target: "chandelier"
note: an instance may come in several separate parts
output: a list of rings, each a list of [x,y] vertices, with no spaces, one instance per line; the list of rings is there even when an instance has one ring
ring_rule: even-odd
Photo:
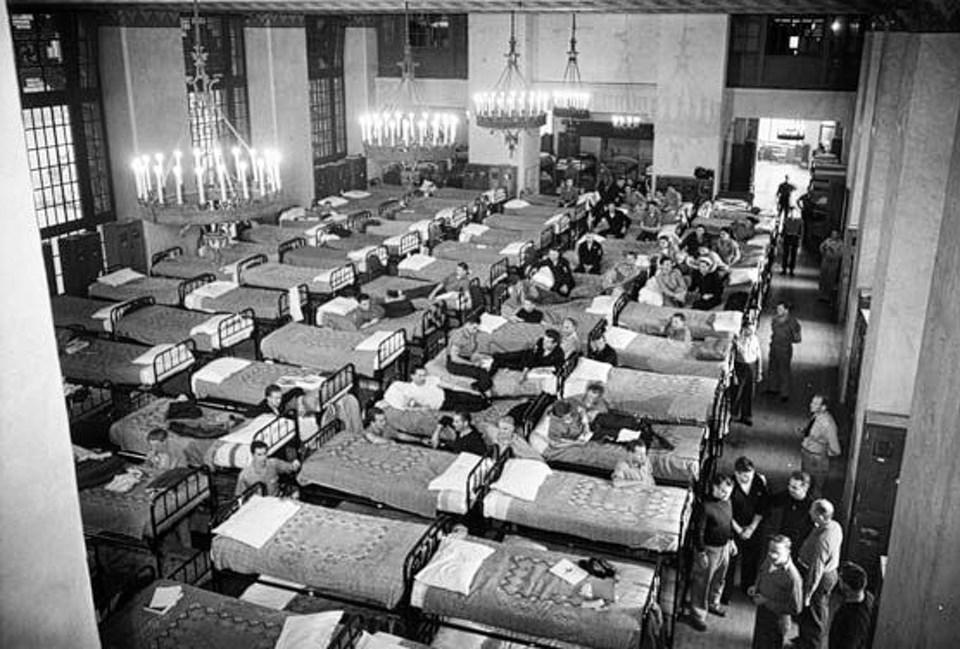
[[[459,120],[454,113],[430,112],[425,109],[420,89],[415,77],[415,69],[418,64],[414,62],[410,40],[408,6],[405,2],[404,9],[404,44],[402,60],[397,64],[401,70],[401,79],[394,98],[384,103],[381,110],[365,113],[359,118],[362,142],[367,157],[381,164],[398,162],[409,168],[418,161],[438,161],[453,157]]]
[[[474,94],[475,119],[477,127],[501,132],[512,156],[519,141],[520,131],[538,129],[546,123],[546,114],[549,107],[549,98],[546,93],[533,91],[528,88],[518,65],[519,57],[515,29],[515,13],[511,11],[509,48],[506,55],[507,63],[492,91]]]
[[[567,64],[563,78],[563,88],[552,93],[553,109],[553,117],[583,119],[588,119],[590,115],[589,107],[590,99],[590,94],[584,90],[579,69],[576,33],[576,13],[572,17],[570,48],[567,52]]]
[[[642,123],[642,117],[637,115],[614,115],[612,118],[612,123],[614,128],[623,129],[639,129]]]
[[[214,133],[218,133],[222,124],[237,142],[227,153],[216,135],[205,146],[193,148],[188,157],[176,146],[169,157],[160,152],[135,156],[131,163],[139,203],[156,221],[180,224],[206,224],[247,220],[279,210],[282,202],[280,195],[282,184],[279,152],[273,149],[258,150],[248,145],[223,113],[214,95],[221,76],[209,74],[206,69],[208,54],[202,42],[198,4],[195,0],[192,20],[195,38],[191,58],[195,73],[186,77],[187,84],[192,91],[198,113],[212,115],[215,121]]]

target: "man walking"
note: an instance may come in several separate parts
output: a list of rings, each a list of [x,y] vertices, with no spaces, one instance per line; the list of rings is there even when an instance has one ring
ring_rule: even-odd
[[[748,593],[757,606],[752,644],[752,649],[782,649],[785,637],[791,625],[791,617],[800,613],[802,605],[802,580],[798,571],[791,558],[791,541],[787,536],[775,535],[769,540],[767,554],[760,566],[755,585],[751,586]]]
[[[794,185],[790,183],[789,175],[785,175],[784,182],[779,185],[777,189],[778,219],[790,210],[791,206],[791,199],[792,193],[797,189]]]
[[[830,467],[830,458],[840,455],[841,451],[838,439],[838,431],[836,421],[827,408],[827,400],[823,395],[814,394],[809,405],[810,418],[807,424],[801,431],[803,438],[801,444],[801,452],[802,470],[811,476],[813,496],[818,496],[822,494]]]
[[[798,554],[798,561],[803,580],[803,601],[804,607],[799,618],[799,636],[793,644],[793,649],[821,649],[823,641],[827,635],[830,596],[837,583],[843,534],[840,524],[833,520],[834,508],[831,502],[825,499],[815,500],[810,510],[810,515],[814,525],[814,529],[804,542]]]
[[[761,349],[759,339],[756,332],[756,323],[750,319],[745,319],[740,332],[735,340],[734,347],[735,354],[734,371],[736,382],[735,390],[731,408],[731,414],[733,418],[748,426],[752,426],[752,406],[756,383],[762,381]]]
[[[736,547],[733,543],[733,523],[730,499],[733,488],[732,480],[726,475],[718,473],[711,480],[710,493],[696,503],[693,518],[693,534],[695,554],[691,574],[689,624],[698,631],[706,631],[707,611],[723,618],[726,614],[719,601],[724,587],[726,573],[731,552],[736,552]]]
[[[793,345],[801,342],[802,336],[801,324],[791,314],[791,305],[785,302],[779,302],[776,307],[776,312],[771,322],[772,333],[769,358],[767,392],[779,394],[782,402],[789,400],[791,379],[791,367],[793,351]]]
[[[781,274],[785,275],[789,272],[790,276],[793,276],[797,259],[798,252],[803,233],[803,222],[798,210],[794,209],[787,209],[787,218],[783,221],[782,230],[782,243]]]

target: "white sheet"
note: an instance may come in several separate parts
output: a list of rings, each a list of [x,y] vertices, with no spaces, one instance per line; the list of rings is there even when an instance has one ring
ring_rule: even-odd
[[[621,351],[626,349],[639,335],[638,333],[624,328],[615,327],[607,327],[605,331],[605,338],[608,343],[614,350]]]
[[[230,445],[237,445],[237,452],[234,456],[233,465],[237,468],[246,467],[250,462],[251,457],[249,447],[256,433],[271,423],[277,416],[269,414],[263,414],[252,419],[225,436],[217,439],[225,445],[219,448],[213,459],[214,464],[218,466],[231,466],[227,459],[230,455]],[[289,428],[285,437],[293,433],[293,424],[287,420],[283,420],[285,426]]]
[[[384,632],[378,632],[372,635],[363,630],[355,649],[407,649],[410,645],[410,641],[404,639]]]
[[[378,331],[373,333],[368,337],[357,344],[354,349],[357,351],[363,351],[376,352],[381,344],[396,332],[390,331]]]
[[[203,306],[202,301],[205,299],[216,299],[240,287],[238,283],[226,281],[214,281],[199,287],[184,297],[184,307],[191,310],[213,312],[213,311]]]
[[[269,580],[271,584],[256,582],[250,586],[240,595],[239,599],[275,610],[283,610],[297,595],[296,589],[304,589],[305,585],[261,574],[261,579]],[[283,585],[288,588],[280,587]]]
[[[342,196],[352,200],[358,200],[370,197],[371,193],[366,191],[358,190],[350,190],[348,191],[342,192]]]
[[[581,358],[577,366],[565,382],[564,386],[563,395],[565,398],[582,395],[586,392],[586,388],[590,383],[595,382],[606,383],[614,366],[590,359]]]
[[[358,250],[354,250],[347,253],[347,257],[355,264],[356,269],[360,272],[367,272],[367,257],[378,248],[374,246],[367,246]],[[383,262],[385,260],[382,259],[379,261]]]
[[[452,491],[461,492],[465,494],[467,490],[466,485],[467,477],[471,471],[475,468],[482,458],[477,455],[469,453],[460,453],[451,465],[439,476],[433,479],[428,485],[428,490],[435,491]]]
[[[755,267],[745,268],[734,267],[730,269],[729,280],[729,286],[733,286],[741,284],[753,284],[759,282],[759,269]]]
[[[350,202],[348,200],[339,196],[331,195],[318,200],[317,203],[319,205],[326,204],[335,209],[336,208],[344,206]]]
[[[415,577],[415,584],[432,587],[468,595],[474,578],[484,560],[495,552],[495,548],[457,538],[447,537],[441,544],[433,559]],[[422,598],[418,602],[411,601],[412,606],[422,606]]]
[[[296,615],[286,618],[282,631],[275,645],[275,649],[316,649],[320,647],[327,647],[343,615],[343,611],[329,611],[307,615]]]
[[[469,242],[474,238],[478,237],[489,230],[490,227],[475,223],[469,223],[462,228],[458,237],[460,242]]]
[[[101,321],[101,325],[103,330],[108,332],[112,331],[112,324],[111,317],[113,311],[124,303],[113,303],[102,308],[95,312],[91,317]]]
[[[527,459],[509,459],[506,464],[499,480],[492,485],[492,489],[512,497],[533,502],[545,479],[554,472],[543,461]]]
[[[501,316],[484,312],[480,317],[479,330],[484,333],[488,334],[492,334],[502,326],[508,323],[507,319]]]
[[[602,316],[607,320],[608,324],[612,325],[613,308],[616,302],[616,298],[612,296],[597,296],[592,301],[586,312],[590,314]]]
[[[402,271],[406,270],[413,271],[420,271],[436,261],[434,257],[420,253],[415,253],[402,260],[398,265],[398,271]]]
[[[309,245],[314,246],[318,246],[320,242],[320,235],[324,233],[328,226],[324,222],[311,227],[304,231],[304,237]]]
[[[714,313],[711,325],[714,331],[730,333],[734,334],[739,332],[743,321],[743,313],[736,311],[721,311]]]
[[[97,278],[97,281],[112,287],[116,287],[146,276],[130,268],[123,268],[119,270]]]
[[[304,320],[301,297],[298,286],[295,286],[288,289],[289,312],[293,321],[298,322]]]
[[[199,381],[218,385],[231,376],[247,367],[252,362],[244,359],[228,357],[213,360],[193,374],[191,378],[191,389],[196,394]]]
[[[522,209],[530,206],[530,203],[522,199],[514,198],[504,204],[504,209]]]
[[[530,242],[523,241],[525,242],[513,242],[509,244],[505,247],[499,251],[499,255],[507,257],[514,257],[519,255],[524,245]]]
[[[317,322],[321,322],[319,316],[325,313],[345,317],[354,312],[359,305],[356,299],[344,297],[337,297],[319,306],[316,312],[318,316]]]
[[[509,507],[514,498],[493,488],[485,497],[483,503],[483,511],[485,517],[493,520],[504,521],[508,520],[507,518]]]
[[[271,497],[263,497],[255,495],[226,521],[213,530],[214,534],[224,536],[258,549],[262,547],[279,529],[299,511],[300,506],[296,501]]]
[[[561,234],[570,228],[570,221],[569,216],[565,213],[558,213],[547,220],[544,225],[552,226],[556,234]]]

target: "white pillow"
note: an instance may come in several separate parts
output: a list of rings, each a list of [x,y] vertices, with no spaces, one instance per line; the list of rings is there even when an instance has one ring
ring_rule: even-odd
[[[623,328],[614,326],[605,328],[605,337],[608,344],[615,350],[622,350],[626,349],[632,341],[638,337],[639,333]]]
[[[253,496],[250,500],[226,521],[213,530],[214,534],[228,537],[255,548],[259,549],[291,518],[300,510],[300,505],[294,501],[272,497]]]
[[[663,295],[659,292],[645,287],[640,290],[638,297],[638,303],[656,306],[663,306]]]
[[[343,615],[343,611],[329,611],[308,615],[293,615],[286,618],[280,635],[275,645],[275,649],[305,649],[309,647],[327,647]]]
[[[743,312],[731,311],[721,311],[713,314],[712,323],[713,330],[719,332],[738,333],[742,326],[743,316]]]
[[[357,200],[367,198],[371,196],[371,193],[365,191],[359,190],[350,190],[348,191],[342,192],[342,195],[347,198],[353,200]]]
[[[358,303],[354,298],[338,297],[321,305],[317,309],[317,314],[329,313],[334,315],[343,316],[347,316],[358,308]]]
[[[467,491],[466,484],[468,475],[482,459],[480,456],[469,453],[460,453],[451,465],[440,475],[428,484],[428,490],[435,491],[453,491],[465,493]]]
[[[543,266],[531,277],[531,281],[537,285],[550,291],[554,286],[555,280],[553,273],[548,267]]]
[[[553,473],[546,463],[537,460],[523,459],[510,459],[506,464],[499,480],[493,485],[493,489],[515,498],[527,501],[534,501],[540,488],[547,477]]]
[[[331,195],[317,201],[318,205],[326,204],[333,208],[341,207],[348,204],[350,202],[348,200],[338,196]]]
[[[491,334],[509,321],[505,318],[498,315],[486,313],[482,313],[480,317],[479,330],[484,333]]]
[[[522,199],[515,198],[505,203],[503,207],[510,209],[522,209],[530,206],[530,203]]]
[[[112,287],[116,287],[137,279],[143,278],[144,275],[130,268],[124,268],[100,277],[97,281]]]
[[[474,578],[484,560],[494,553],[494,549],[488,546],[455,538],[447,538],[442,543],[436,554],[427,566],[415,576],[415,580],[423,585],[468,595]]]

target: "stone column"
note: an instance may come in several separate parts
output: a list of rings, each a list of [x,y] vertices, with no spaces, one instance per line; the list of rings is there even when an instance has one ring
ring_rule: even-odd
[[[878,649],[954,647],[960,635],[957,588],[960,583],[960,563],[955,559],[960,542],[960,476],[956,469],[960,450],[960,400],[957,395],[960,384],[960,189],[960,127],[954,95],[952,115],[934,116],[941,111],[951,112],[948,100],[959,84],[956,62],[960,52],[960,36],[953,34],[919,36],[920,50],[917,109],[922,101],[930,102],[924,109],[923,144],[937,148],[936,160],[923,153],[921,161],[911,158],[910,163],[925,163],[927,181],[917,179],[923,187],[942,183],[941,191],[914,213],[916,221],[931,218],[941,222],[938,242],[923,255],[930,261],[933,280],[924,294],[926,320],[904,334],[920,341],[918,370],[911,394],[913,398],[889,549],[889,557],[873,646]],[[920,136],[920,125],[907,120],[907,135]],[[934,208],[935,214],[926,213],[922,208]]]
[[[960,109],[960,37],[954,35],[895,34],[888,36],[901,73],[899,85],[889,89],[899,97],[890,128],[889,164],[884,182],[871,182],[864,200],[882,207],[882,212],[866,216],[877,221],[881,235],[874,276],[870,324],[866,340],[860,388],[850,446],[849,465],[844,501],[849,511],[865,409],[905,416],[910,415],[920,356],[920,333],[924,328],[931,285],[947,279],[935,271],[935,256],[945,215],[944,203],[949,190],[950,165],[958,133],[956,127]]]
[[[504,54],[507,50],[510,31],[510,18],[508,14],[470,14],[468,18],[469,30],[469,111],[473,109],[472,102],[473,94],[492,90],[505,66]],[[518,190],[526,189],[535,193],[539,192],[539,134],[538,130],[520,131],[518,144],[511,156],[502,133],[476,127],[475,121],[471,118],[469,128],[469,159],[471,163],[490,165],[511,165],[517,167]],[[520,54],[519,67],[528,84],[532,86],[536,55],[535,49],[537,17],[529,14],[517,14],[516,19],[517,48]]]
[[[655,124],[653,166],[655,175],[692,176],[697,166],[715,171],[715,192],[719,185],[723,137],[727,124],[723,121],[729,19],[727,15],[665,15],[660,17],[657,100],[657,112]]]
[[[309,86],[307,70],[306,34],[303,27],[247,27],[244,31],[250,116],[251,145],[261,150],[275,147],[282,155],[281,169],[284,195],[300,205],[309,208],[314,197],[313,160],[309,106]]]
[[[377,106],[381,98],[376,96],[376,81],[378,61],[378,53],[376,29],[372,28],[347,27],[345,31],[344,50],[346,122],[348,154],[353,155],[364,153],[358,117],[370,108]]]
[[[0,136],[5,145],[0,161],[0,184],[3,188],[4,218],[0,224],[0,277],[4,277],[4,306],[0,311],[0,584],[0,646],[26,649],[59,647],[92,648],[100,647],[86,562],[69,430],[55,340],[28,165],[10,29],[0,29]],[[0,6],[0,24],[9,25],[7,6]]]

